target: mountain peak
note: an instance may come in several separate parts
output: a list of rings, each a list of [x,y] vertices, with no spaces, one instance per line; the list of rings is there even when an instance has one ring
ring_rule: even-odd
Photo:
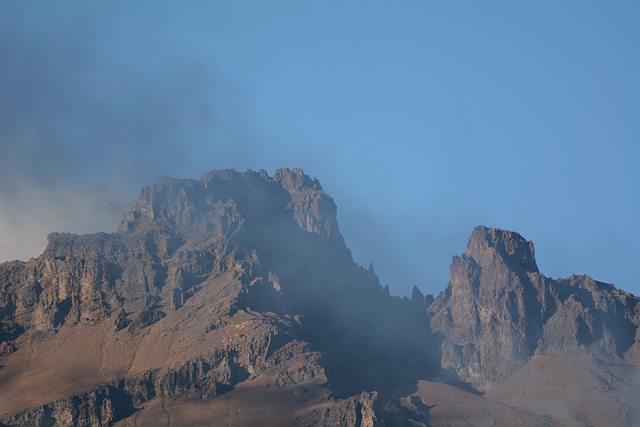
[[[172,418],[186,425],[343,425],[351,427],[397,425],[465,425],[636,425],[640,417],[638,370],[640,363],[640,299],[583,275],[553,280],[537,272],[533,244],[515,232],[479,226],[473,230],[465,254],[453,257],[448,286],[435,300],[414,287],[410,299],[393,297],[382,287],[371,264],[368,270],[354,263],[338,229],[335,203],[316,181],[297,168],[284,168],[270,176],[266,171],[213,170],[196,179],[161,178],[144,189],[116,233],[81,234],[51,233],[46,251],[37,259],[0,264],[0,425],[82,425],[169,424]]]
[[[298,192],[306,188],[317,191],[323,191],[322,187],[317,179],[312,179],[304,173],[302,169],[291,167],[278,169],[276,171],[273,180],[281,184],[284,189],[291,193]]]
[[[526,240],[517,232],[482,226],[477,226],[474,229],[468,242],[466,254],[472,258],[481,266],[488,265],[495,256],[499,256],[509,265],[515,267],[520,267],[529,272],[539,272],[535,259],[535,251],[533,242]]]
[[[181,234],[204,236],[220,232],[220,227],[212,227],[217,221],[212,219],[224,217],[235,212],[245,219],[261,221],[271,214],[287,209],[292,211],[298,226],[306,231],[326,237],[332,237],[342,240],[336,220],[337,209],[331,197],[323,191],[322,187],[317,179],[312,179],[300,169],[291,168],[277,169],[272,179],[265,170],[238,172],[234,169],[214,170],[203,174],[197,181],[192,179],[160,178],[153,184],[143,188],[131,211],[125,214],[118,230],[127,233],[137,230],[146,230],[150,227],[168,228]]]

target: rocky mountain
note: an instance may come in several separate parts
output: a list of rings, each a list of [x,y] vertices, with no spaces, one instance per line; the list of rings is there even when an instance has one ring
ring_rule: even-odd
[[[563,424],[620,425],[640,423],[640,299],[609,284],[598,282],[586,276],[573,276],[568,279],[551,280],[539,273],[535,260],[533,243],[512,232],[477,226],[470,237],[466,252],[460,257],[454,257],[450,269],[450,280],[446,289],[429,308],[431,329],[443,337],[441,366],[453,370],[458,378],[490,398],[514,406],[557,417]]]
[[[197,180],[164,178],[144,189],[116,232],[81,235],[51,233],[45,253],[31,261],[0,264],[0,424],[5,425],[322,425],[369,426],[380,425],[631,425],[640,423],[640,299],[582,275],[554,281],[538,273],[532,244],[514,232],[478,227],[473,231],[465,254],[452,260],[450,284],[436,299],[415,289],[410,299],[391,296],[372,270],[355,264],[338,228],[335,205],[320,184],[298,169],[288,168],[269,176],[266,172],[211,171]]]

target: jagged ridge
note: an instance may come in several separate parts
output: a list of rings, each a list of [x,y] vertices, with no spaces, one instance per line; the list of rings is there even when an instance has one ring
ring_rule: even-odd
[[[548,370],[552,364],[572,363],[563,360],[575,360],[575,364],[585,364],[579,360],[600,360],[601,364],[618,364],[620,371],[594,374],[597,364],[582,374],[606,379],[597,387],[624,390],[629,377],[633,383],[628,383],[633,396],[638,396],[640,385],[637,367],[640,362],[640,299],[609,284],[598,282],[587,276],[573,276],[568,279],[552,280],[539,273],[534,256],[534,247],[517,233],[479,226],[474,229],[465,252],[461,257],[454,256],[450,269],[450,280],[446,289],[430,307],[432,329],[444,337],[442,345],[442,367],[452,369],[462,381],[483,392],[494,391],[488,395],[530,408],[530,404],[512,399],[513,391],[500,391],[500,386],[523,369],[529,370],[527,375],[535,377],[535,370]],[[606,403],[616,407],[611,411],[623,413],[622,407],[626,405],[638,410],[633,397],[621,393]],[[574,410],[598,425],[597,411],[605,411],[601,402],[599,407],[585,405]],[[569,396],[556,396],[554,406],[568,398],[566,405],[583,405]],[[550,383],[557,383],[557,378],[549,378]],[[553,409],[557,415],[562,416],[562,411]],[[605,424],[614,423],[611,417]]]
[[[271,179],[266,172],[212,171],[197,180],[162,178],[143,190],[131,211],[125,214],[117,232],[81,236],[53,233],[43,255],[27,263],[13,263],[0,266],[3,290],[3,342],[10,370],[19,370],[16,360],[28,351],[26,343],[39,336],[70,352],[67,342],[57,338],[66,333],[74,337],[86,329],[88,335],[105,337],[99,344],[84,336],[84,345],[97,347],[99,364],[83,360],[88,379],[81,384],[43,387],[39,406],[2,418],[9,424],[38,419],[69,423],[110,423],[138,411],[154,399],[181,396],[207,400],[244,382],[269,380],[275,387],[290,389],[300,383],[310,383],[314,405],[322,404],[328,412],[305,414],[300,420],[330,420],[346,410],[368,411],[361,405],[341,404],[370,389],[394,393],[411,383],[413,376],[430,370],[429,333],[426,329],[411,330],[410,325],[426,322],[426,314],[406,300],[390,297],[372,272],[354,264],[337,226],[335,205],[316,180],[311,180],[300,169],[279,169]],[[5,396],[6,408],[24,408],[24,400]],[[61,366],[63,375],[72,376],[70,367]],[[146,391],[141,399],[140,386]]]
[[[517,233],[479,226],[474,229],[464,255],[452,257],[450,284],[435,300],[415,287],[410,298],[392,298],[373,272],[355,264],[338,228],[335,205],[319,183],[298,169],[286,168],[270,176],[265,172],[211,171],[197,180],[162,178],[144,189],[116,232],[80,236],[53,232],[43,255],[30,261],[0,264],[0,421],[9,425],[155,423],[179,419],[181,424],[203,425],[214,419],[232,424],[357,425],[435,425],[500,423],[505,424],[558,425],[579,423],[618,425],[640,421],[640,327],[640,299],[583,275],[553,281],[538,272],[533,245]],[[558,382],[558,375],[566,375],[570,382]]]

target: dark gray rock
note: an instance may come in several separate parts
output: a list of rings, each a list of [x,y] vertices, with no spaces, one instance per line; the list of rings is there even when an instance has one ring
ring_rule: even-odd
[[[442,343],[442,367],[455,370],[459,379],[479,390],[486,391],[505,379],[527,363],[533,355],[579,347],[598,347],[634,362],[637,355],[640,299],[616,289],[611,285],[595,281],[587,276],[573,276],[568,279],[551,280],[539,273],[535,262],[533,243],[528,242],[517,233],[479,226],[472,232],[466,252],[461,257],[454,256],[450,269],[450,280],[446,289],[429,308],[432,315],[431,327],[445,338]]]

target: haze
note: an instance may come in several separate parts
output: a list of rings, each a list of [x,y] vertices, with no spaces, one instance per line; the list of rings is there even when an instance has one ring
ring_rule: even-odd
[[[378,276],[397,294],[409,294],[413,285],[428,293],[438,293],[446,286],[451,255],[462,253],[473,227],[479,224],[513,230],[535,243],[539,271],[554,278],[584,273],[638,295],[640,288],[634,272],[639,253],[640,175],[640,55],[640,3],[631,1],[454,2],[197,2],[57,3],[8,1],[0,5],[0,260],[27,259],[43,251],[47,233],[54,231],[86,232],[113,231],[141,187],[161,176],[194,177],[214,168],[265,169],[272,175],[277,167],[294,166],[319,179],[338,206],[340,227],[357,263],[373,263]]]

